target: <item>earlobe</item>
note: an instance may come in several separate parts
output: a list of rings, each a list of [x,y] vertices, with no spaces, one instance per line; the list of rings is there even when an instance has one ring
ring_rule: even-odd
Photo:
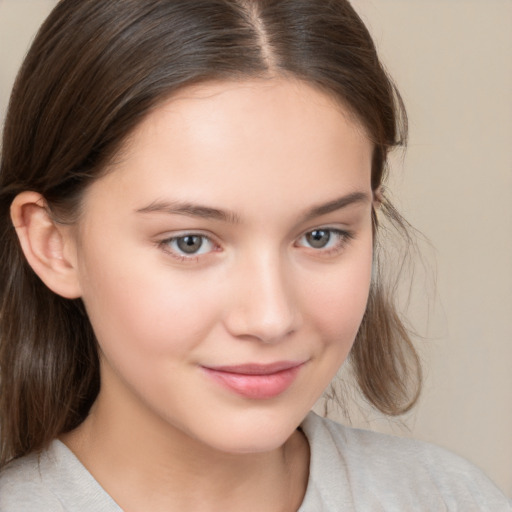
[[[69,227],[60,225],[55,222],[51,215],[45,199],[36,192],[27,191],[21,193],[16,197],[11,205],[11,218],[27,261],[39,278],[54,292],[66,298],[72,299],[80,297],[81,293],[74,254],[69,248],[74,245]]]

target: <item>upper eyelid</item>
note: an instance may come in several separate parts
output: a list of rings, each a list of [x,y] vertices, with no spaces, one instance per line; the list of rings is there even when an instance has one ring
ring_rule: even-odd
[[[219,241],[219,237],[212,233],[211,232],[199,229],[191,229],[189,230],[179,230],[179,231],[161,235],[158,237],[161,242],[172,240],[188,236],[200,236],[205,238],[218,245],[221,245]],[[319,226],[314,226],[302,231],[296,236],[294,236],[293,240],[297,240],[309,233],[318,230],[324,230],[347,236],[352,236],[352,231],[347,228],[343,228],[330,225],[317,225]]]
[[[176,235],[168,237],[161,239],[161,243],[166,243],[175,241],[179,239],[185,238],[191,236],[195,236],[200,237],[207,241],[215,247],[220,245],[216,240],[214,237],[200,233],[194,232],[190,232],[180,235]]]
[[[301,229],[303,233],[304,233],[318,229],[349,230],[351,226],[359,224],[359,217],[355,217],[351,216],[349,217],[334,214],[326,214],[324,219],[320,218],[310,220],[306,223],[302,223],[295,229]]]
[[[308,229],[301,232],[295,239],[299,239],[304,236],[314,231],[330,231],[330,232],[346,236],[352,235],[352,230],[347,228],[337,227],[330,225],[320,225]]]
[[[206,232],[202,230],[178,230],[180,231],[169,233],[165,233],[158,236],[159,241],[162,242],[173,240],[189,236],[199,236],[207,239],[214,243],[218,244],[217,237],[213,234],[209,232]]]
[[[347,236],[351,234],[351,230],[338,227],[326,226],[320,226],[318,227],[312,228],[305,231],[297,238],[299,238],[315,231],[329,231],[329,232]]]

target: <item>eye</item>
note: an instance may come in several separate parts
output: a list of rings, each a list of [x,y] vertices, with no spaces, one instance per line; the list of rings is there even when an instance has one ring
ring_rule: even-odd
[[[326,251],[339,249],[342,248],[345,243],[353,237],[351,233],[337,229],[329,228],[323,228],[310,231],[301,236],[296,244],[303,247],[308,247],[313,249]]]
[[[328,230],[315,230],[310,232],[305,235],[305,239],[310,246],[317,249],[324,248],[328,245],[331,239],[331,232]]]
[[[164,245],[166,250],[180,257],[197,256],[211,252],[216,249],[213,241],[204,235],[196,234],[186,234],[180,236],[169,238],[160,243]]]

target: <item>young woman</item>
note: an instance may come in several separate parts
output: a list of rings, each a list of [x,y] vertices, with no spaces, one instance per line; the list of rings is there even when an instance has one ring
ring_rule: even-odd
[[[375,407],[392,416],[413,407],[420,389],[418,357],[383,285],[377,257],[379,215],[402,228],[406,225],[386,199],[383,189],[388,152],[406,138],[405,114],[399,96],[381,66],[366,28],[347,1],[273,0],[61,0],[41,29],[16,81],[5,126],[0,175],[0,300],[1,442],[0,511],[129,511],[217,510],[228,511],[509,510],[507,499],[475,467],[435,447],[344,427],[308,412],[349,356],[361,391]]]

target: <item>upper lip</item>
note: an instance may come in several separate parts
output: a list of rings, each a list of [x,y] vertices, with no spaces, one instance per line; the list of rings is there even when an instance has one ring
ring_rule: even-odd
[[[228,373],[251,375],[269,375],[297,367],[302,365],[306,361],[279,361],[274,363],[266,364],[252,363],[236,365],[220,366],[205,366],[205,368],[210,370]]]

